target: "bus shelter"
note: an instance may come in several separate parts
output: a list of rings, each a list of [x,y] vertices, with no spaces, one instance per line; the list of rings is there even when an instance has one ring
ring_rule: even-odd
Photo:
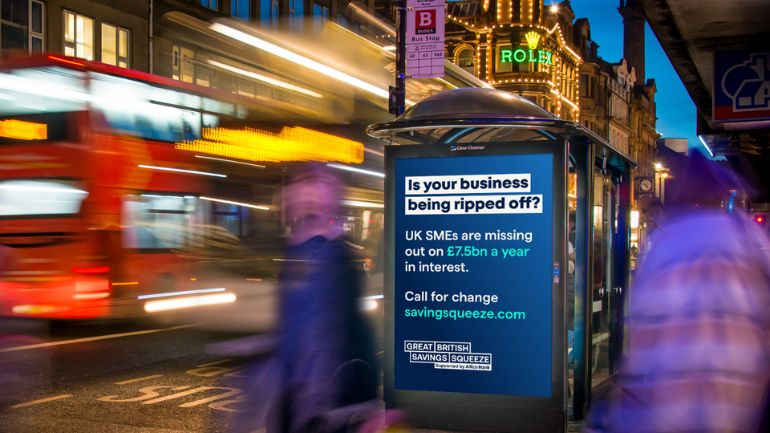
[[[415,427],[471,431],[501,431],[564,432],[570,407],[576,420],[583,417],[591,398],[591,390],[613,374],[623,352],[623,321],[629,277],[630,176],[634,163],[599,136],[579,124],[560,119],[521,96],[494,89],[469,88],[445,91],[419,102],[393,121],[369,126],[368,134],[387,141],[385,203],[386,236],[385,305],[385,404],[407,410]]]

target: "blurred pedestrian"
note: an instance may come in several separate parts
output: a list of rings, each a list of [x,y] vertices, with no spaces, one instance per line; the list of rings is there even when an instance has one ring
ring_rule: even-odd
[[[344,236],[340,224],[343,184],[326,166],[312,164],[305,167],[290,180],[283,192],[285,215],[290,231],[289,242],[279,283],[280,312],[277,348],[267,373],[254,383],[251,392],[257,394],[257,400],[267,403],[269,407],[247,409],[263,410],[264,416],[258,423],[264,423],[268,433],[337,432],[345,431],[348,419],[358,414],[339,409],[377,400],[377,370],[374,359],[374,346],[367,324],[359,311],[358,303],[362,282],[362,273]],[[264,426],[248,426],[252,429]]]
[[[731,215],[719,207],[720,197],[728,195],[731,189],[745,188],[733,174],[696,155],[683,177],[683,190],[671,197],[676,209],[667,207],[657,229],[652,235],[653,247],[644,257],[631,290],[627,322],[628,332],[628,352],[613,385],[606,394],[595,401],[586,430],[592,432],[760,432],[767,413],[770,382],[770,243],[752,220],[739,212]]]

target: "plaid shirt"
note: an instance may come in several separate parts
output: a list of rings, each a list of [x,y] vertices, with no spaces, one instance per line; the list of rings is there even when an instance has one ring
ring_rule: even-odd
[[[721,212],[701,211],[670,220],[653,235],[654,245],[641,265],[630,294],[628,318],[628,352],[615,386],[595,406],[586,431],[627,432],[757,432],[767,409],[767,400],[770,389],[770,244],[757,225],[743,216],[729,216]]]

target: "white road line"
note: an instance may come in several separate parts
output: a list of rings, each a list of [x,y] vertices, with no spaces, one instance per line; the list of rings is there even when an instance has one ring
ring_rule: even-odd
[[[128,332],[124,333],[112,334],[100,336],[58,341],[21,346],[18,346],[0,349],[0,353],[20,351],[36,349],[64,345],[81,343],[95,341],[133,336],[163,332],[177,330],[197,326],[200,324],[190,324],[167,328]]]
[[[132,379],[131,379],[119,382],[116,382],[115,385],[124,385],[152,379],[162,377],[164,376],[162,374],[158,374],[154,375]]]
[[[17,408],[21,408],[35,405],[53,401],[69,398],[73,396],[72,394],[62,394],[64,395],[55,396],[51,397],[23,403],[11,406],[13,409]]]

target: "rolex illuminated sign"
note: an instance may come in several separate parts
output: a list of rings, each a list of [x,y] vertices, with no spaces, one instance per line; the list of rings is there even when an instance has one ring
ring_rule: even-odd
[[[525,36],[528,50],[522,47],[514,50],[510,48],[499,49],[500,63],[539,63],[548,65],[552,65],[552,51],[537,49],[541,36],[538,32],[530,31]]]

